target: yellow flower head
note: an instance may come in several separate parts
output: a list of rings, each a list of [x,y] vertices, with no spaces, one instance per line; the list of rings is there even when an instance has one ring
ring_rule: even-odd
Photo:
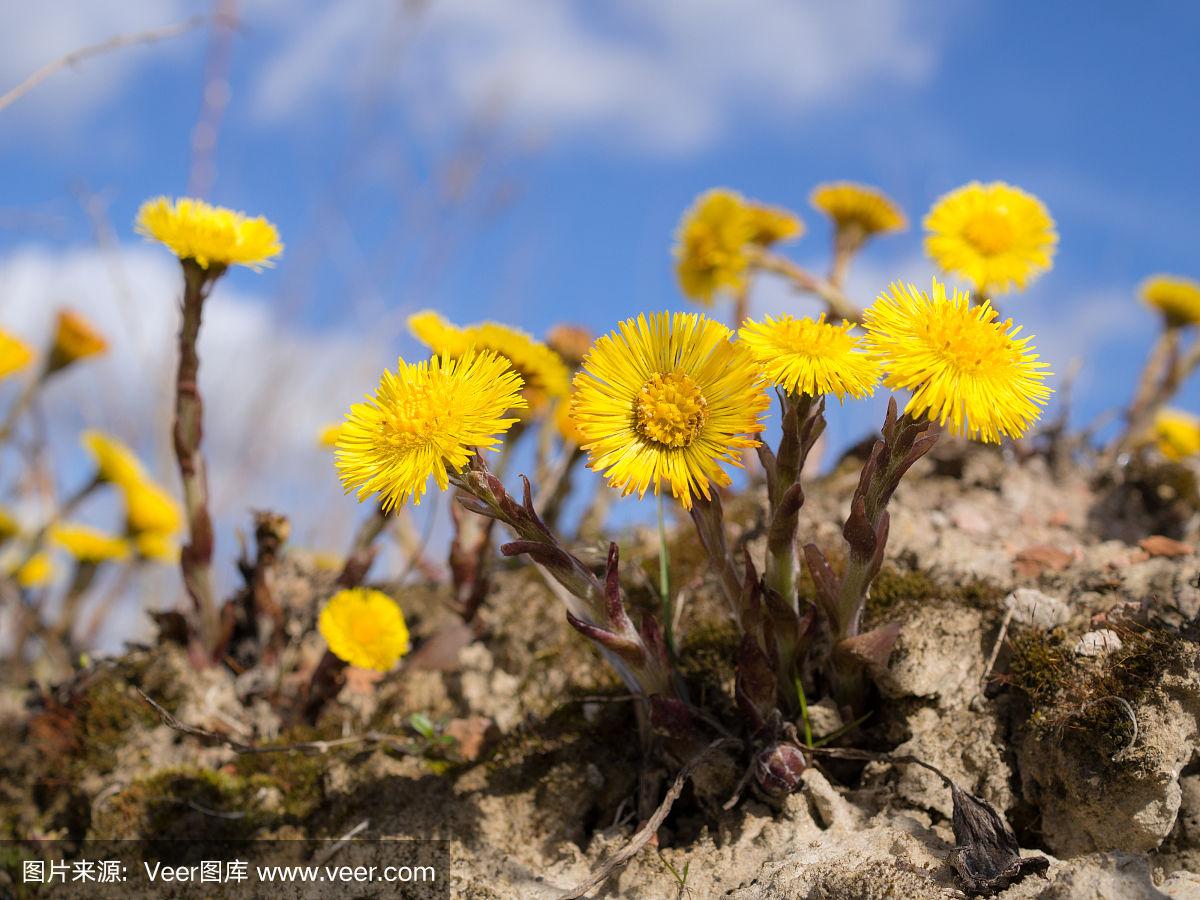
[[[20,527],[18,522],[11,512],[4,507],[0,507],[0,544],[4,543],[10,539],[20,534]]]
[[[504,357],[525,383],[524,395],[531,414],[539,413],[552,401],[566,398],[569,392],[570,372],[563,360],[554,350],[521,330],[493,322],[484,322],[462,327],[452,325],[431,309],[410,316],[409,323],[411,332],[436,354],[445,357],[458,357],[471,348],[483,352],[489,351]]]
[[[169,564],[178,562],[180,554],[179,548],[169,533],[147,531],[136,534],[133,538],[133,545],[138,557],[145,560]]]
[[[793,213],[785,209],[751,202],[747,206],[752,228],[750,242],[758,246],[767,247],[777,242],[791,240],[800,237],[804,230],[803,222]]]
[[[112,436],[97,430],[88,430],[81,435],[81,443],[95,462],[98,479],[124,488],[147,480],[142,466],[134,453],[124,444]]]
[[[54,576],[54,566],[48,553],[38,552],[16,569],[13,575],[19,586],[26,589],[34,589],[43,587],[50,583]]]
[[[1000,294],[1016,288],[1024,289],[1028,281],[1050,268],[1058,239],[1053,219],[1037,197],[1002,182],[986,184],[972,182],[938,199],[925,218],[926,252],[943,270],[969,279],[979,293]]]
[[[732,332],[722,324],[700,315],[665,312],[623,321],[618,330],[600,338],[589,353],[576,379],[571,414],[589,452],[589,467],[605,473],[611,485],[627,495],[636,491],[641,497],[652,484],[657,495],[663,481],[688,510],[696,495],[710,496],[710,482],[723,487],[731,482],[721,463],[740,466],[740,449],[758,446],[758,441],[748,436],[764,430],[758,415],[769,405],[758,368],[741,344],[730,343]]]
[[[716,189],[701,195],[685,213],[677,231],[675,248],[676,272],[683,293],[692,300],[711,305],[715,294],[721,291],[735,293],[745,289],[750,261],[745,251],[755,237],[756,227],[741,196],[730,190]]]
[[[55,331],[50,359],[50,368],[56,371],[74,362],[103,353],[108,349],[108,341],[82,315],[70,310],[60,310],[57,315]]]
[[[1176,409],[1167,409],[1161,411],[1156,415],[1153,428],[1154,438],[1161,453],[1170,460],[1178,461],[1188,457],[1200,454],[1200,417]]]
[[[333,595],[320,614],[317,627],[335,656],[352,666],[384,672],[390,670],[410,650],[409,634],[401,608],[392,598],[378,590],[363,588],[352,588],[339,591]]]
[[[65,550],[82,563],[98,563],[128,559],[130,551],[129,543],[124,539],[86,525],[71,523],[64,523],[51,526],[49,533],[51,541]]]
[[[319,435],[319,442],[322,447],[331,448],[335,448],[341,431],[341,423],[334,423],[326,426],[322,429]]]
[[[1179,276],[1157,275],[1148,279],[1142,284],[1140,291],[1143,299],[1147,304],[1161,312],[1170,326],[1200,325],[1200,282]]]
[[[203,269],[242,265],[258,271],[263,267],[273,265],[273,259],[283,251],[276,227],[264,217],[249,218],[245,214],[222,207],[215,207],[201,200],[190,198],[171,199],[161,196],[145,202],[138,213],[136,227],[138,233],[165,244],[180,260],[192,260]]]
[[[34,359],[34,352],[30,347],[18,338],[0,328],[0,380],[4,379],[26,367]]]
[[[124,492],[128,530],[135,535],[146,532],[168,535],[178,532],[182,527],[182,511],[176,500],[162,487],[146,479],[142,479],[125,487]]]
[[[809,197],[811,205],[831,218],[839,231],[855,231],[859,241],[870,235],[904,230],[908,224],[905,215],[895,203],[881,191],[869,186],[848,182],[833,182],[818,185]]]
[[[851,323],[828,324],[823,314],[818,320],[792,317],[786,314],[777,319],[767,315],[761,324],[748,319],[739,332],[739,336],[770,383],[791,393],[818,396],[833,394],[842,402],[846,396],[861,398],[871,395],[879,378],[879,366],[875,360],[861,351],[860,338],[850,333]]]
[[[910,285],[892,284],[864,314],[865,345],[885,370],[884,385],[890,389],[908,389],[914,392],[904,412],[939,422],[953,434],[998,444],[1001,435],[1019,438],[1038,417],[1052,389],[1043,383],[1048,374],[1031,344],[1032,337],[1017,338],[1021,328],[1010,321],[1000,322],[989,302],[973,307],[965,291],[947,298],[944,284],[934,280],[929,295]]]
[[[430,361],[410,364],[400,360],[397,372],[384,371],[376,395],[352,407],[341,429],[336,448],[336,464],[346,493],[356,490],[359,501],[378,492],[387,511],[412,499],[418,505],[431,475],[441,490],[448,488],[449,471],[463,468],[476,448],[492,448],[501,443],[495,434],[506,432],[517,419],[505,417],[505,411],[526,405],[520,394],[522,381],[504,358],[490,352],[478,353],[472,350],[455,359],[434,356]]]

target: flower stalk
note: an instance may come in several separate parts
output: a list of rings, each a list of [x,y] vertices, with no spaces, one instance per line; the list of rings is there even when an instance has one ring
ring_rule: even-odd
[[[940,434],[929,421],[911,418],[908,414],[898,417],[894,396],[889,402],[882,433],[863,467],[842,532],[847,551],[846,568],[839,579],[818,547],[811,543],[804,547],[806,561],[816,587],[817,600],[830,627],[833,649],[830,672],[832,693],[839,705],[858,713],[864,705],[870,670],[885,664],[899,630],[886,625],[864,635],[861,630],[863,612],[870,587],[883,562],[889,527],[888,504],[904,474],[935,445]]]
[[[199,385],[199,357],[197,347],[204,303],[217,279],[224,273],[225,267],[217,264],[203,269],[194,259],[183,259],[184,282],[175,403],[174,446],[183,488],[188,540],[181,550],[181,568],[185,587],[198,617],[201,639],[206,648],[215,646],[220,630],[219,616],[215,602],[212,572],[213,538],[205,463],[201,450],[203,431],[203,401]]]

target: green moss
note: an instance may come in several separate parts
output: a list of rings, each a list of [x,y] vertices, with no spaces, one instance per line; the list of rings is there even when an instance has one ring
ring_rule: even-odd
[[[973,579],[957,584],[950,584],[937,580],[924,570],[902,564],[884,566],[871,584],[864,616],[865,628],[869,629],[890,621],[902,621],[918,608],[950,605],[965,606],[986,611],[996,611],[1005,592],[999,587],[987,581]]]
[[[1010,633],[1009,642],[1011,657],[1009,665],[1009,675],[1010,683],[1025,693],[1036,708],[1045,707],[1053,703],[1066,683],[1072,668],[1071,656],[1062,628],[1048,632],[1038,629],[1019,628]]]
[[[280,814],[275,807],[276,796],[272,790],[278,787],[269,776],[258,774],[245,777],[233,773],[188,767],[163,770],[137,782],[108,800],[96,823],[95,836],[105,838],[137,838],[168,841],[186,841],[199,844],[251,838],[262,828],[279,822]]]
[[[278,817],[290,822],[298,822],[310,817],[321,805],[324,798],[324,778],[330,758],[322,754],[289,751],[288,752],[245,754],[238,756],[233,764],[234,772],[244,779],[262,779],[279,790],[282,799]],[[307,727],[296,727],[285,732],[275,743],[283,745],[321,739],[315,730]]]

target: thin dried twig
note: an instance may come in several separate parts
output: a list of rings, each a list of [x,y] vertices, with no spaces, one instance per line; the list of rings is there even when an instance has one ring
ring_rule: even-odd
[[[239,754],[258,754],[288,752],[325,753],[332,749],[365,744],[382,744],[393,750],[414,755],[414,749],[394,736],[376,731],[336,739],[301,742],[283,745],[265,745],[247,744],[216,732],[183,722],[139,689],[134,688],[144,701],[155,710],[164,724],[174,730],[197,738],[207,743],[222,744]]]
[[[75,50],[43,66],[0,97],[0,111],[5,108],[58,72],[76,65],[88,59],[129,46],[140,44],[152,44],[183,35],[208,21],[208,16],[197,16],[172,25],[131,33],[119,34],[104,41]]]
[[[1006,612],[1001,624],[998,634],[988,658],[980,682],[980,686],[986,686],[1005,639],[1015,611],[1010,608]]]
[[[686,783],[700,763],[711,754],[722,747],[740,742],[729,738],[720,738],[712,743],[688,762],[680,771],[657,809],[623,848],[611,856],[595,869],[589,878],[560,896],[557,900],[578,900],[599,886],[644,848],[655,835],[683,790]]]

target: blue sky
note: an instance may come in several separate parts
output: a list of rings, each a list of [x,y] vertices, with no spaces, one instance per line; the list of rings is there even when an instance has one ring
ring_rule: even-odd
[[[1055,267],[1025,294],[1004,299],[1003,310],[1026,324],[1057,373],[1081,359],[1074,420],[1080,423],[1125,400],[1156,327],[1133,297],[1139,280],[1158,270],[1200,277],[1200,124],[1194,90],[1200,82],[1200,7],[1181,3],[799,3],[777,0],[584,3],[537,0],[344,0],[334,4],[260,0],[243,4],[231,49],[229,100],[219,132],[212,200],[272,218],[289,246],[280,267],[265,274],[235,273],[223,285],[207,358],[216,367],[209,405],[240,409],[212,425],[213,455],[262,474],[228,489],[231,514],[247,502],[309,507],[340,503],[334,486],[313,487],[312,467],[329,465],[310,447],[312,430],[368,389],[379,368],[418,350],[402,329],[404,314],[431,305],[460,321],[494,316],[537,333],[563,319],[604,331],[638,310],[688,307],[674,286],[669,249],[677,218],[697,193],[720,184],[801,212],[809,233],[788,252],[819,268],[827,259],[828,229],[806,202],[813,184],[849,178],[878,185],[899,201],[919,227],[869,246],[851,278],[851,290],[865,303],[893,277],[924,281],[934,272],[921,253],[919,218],[938,195],[971,179],[1010,181],[1042,197],[1057,221],[1062,241]],[[201,103],[211,35],[204,29],[153,46],[128,48],[61,73],[1,112],[0,163],[8,174],[0,207],[0,320],[35,337],[57,303],[69,302],[121,331],[144,320],[148,334],[170,333],[172,273],[163,256],[134,237],[129,223],[144,197],[187,190],[193,129]],[[113,34],[168,24],[210,9],[190,0],[51,0],[0,9],[0,90],[62,53]],[[87,378],[63,387],[58,407],[71,426],[154,422],[165,400],[142,383],[162,377],[168,356],[151,348],[139,369],[111,360],[101,376],[121,388],[94,399]],[[264,380],[281,392],[283,414],[262,430],[245,398]],[[877,417],[878,404],[838,414],[830,431],[842,443],[861,437]],[[796,305],[780,286],[764,282],[753,298],[759,311]],[[84,195],[112,228],[116,244],[99,251]],[[163,436],[131,434],[130,439],[170,471]],[[1200,412],[1200,390],[1193,380],[1180,401]],[[353,521],[353,507],[340,505],[329,529]],[[337,541],[313,525],[312,541]]]

